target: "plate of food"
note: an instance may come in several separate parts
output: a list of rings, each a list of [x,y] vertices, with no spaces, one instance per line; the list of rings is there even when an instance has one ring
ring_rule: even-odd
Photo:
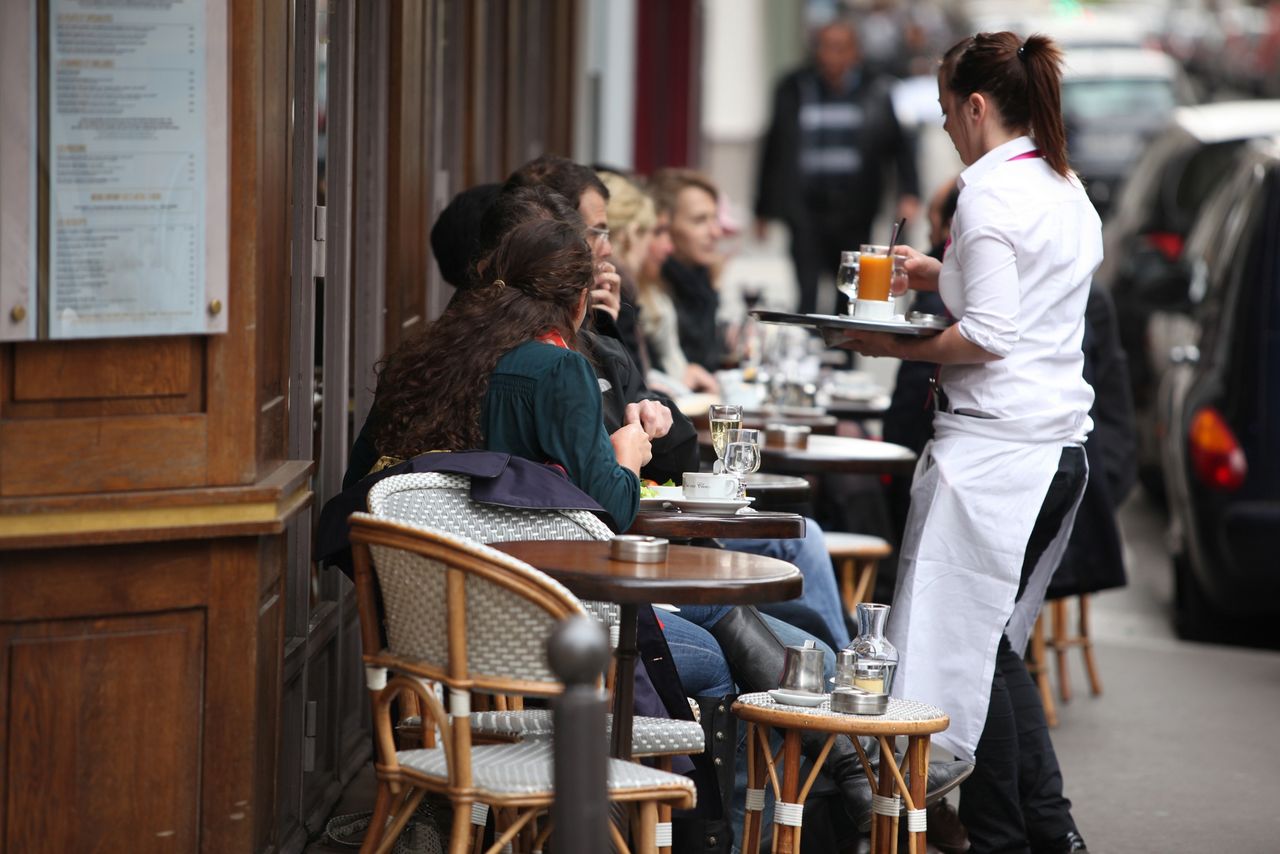
[[[675,484],[670,478],[665,484],[659,484],[655,481],[646,479],[641,481],[640,500],[640,507],[648,509],[660,508],[668,505],[673,501],[680,500],[684,498],[683,487]]]

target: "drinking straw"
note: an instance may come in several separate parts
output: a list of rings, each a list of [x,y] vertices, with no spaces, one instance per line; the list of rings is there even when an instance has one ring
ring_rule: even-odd
[[[901,230],[905,225],[906,218],[902,218],[894,224],[889,243],[889,251],[891,255],[893,247],[896,243],[897,238]]]

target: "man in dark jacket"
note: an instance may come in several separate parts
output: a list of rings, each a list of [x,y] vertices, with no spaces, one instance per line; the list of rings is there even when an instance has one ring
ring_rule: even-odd
[[[823,26],[816,38],[814,63],[785,76],[775,91],[772,123],[765,137],[760,166],[755,207],[758,236],[763,236],[765,220],[782,220],[790,228],[791,250],[800,292],[800,313],[816,311],[819,278],[824,272],[835,273],[841,252],[869,242],[872,223],[882,203],[889,164],[895,166],[899,217],[911,218],[918,210],[918,182],[913,143],[898,124],[885,80],[873,77],[860,63],[857,35],[852,23],[842,20]]]

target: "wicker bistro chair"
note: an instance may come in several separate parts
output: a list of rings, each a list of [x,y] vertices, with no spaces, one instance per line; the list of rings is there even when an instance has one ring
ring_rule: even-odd
[[[371,488],[367,499],[371,515],[428,528],[483,543],[538,539],[609,540],[614,534],[600,519],[588,511],[512,508],[477,503],[470,499],[470,478],[464,475],[437,473],[413,473],[386,477]],[[632,757],[657,760],[659,768],[670,771],[673,756],[698,754],[704,752],[706,735],[698,722],[638,715],[633,720]],[[472,734],[488,740],[511,741],[551,737],[552,729],[551,712],[540,709],[501,709],[475,712],[472,716]],[[609,629],[611,647],[617,646],[620,612],[615,603],[583,601],[582,606]],[[663,804],[659,809],[661,820],[656,834],[665,851],[672,833],[670,806]],[[481,806],[474,811],[473,819],[479,827],[487,822],[487,811]],[[403,723],[413,725],[413,717]]]
[[[897,850],[898,824],[901,807],[906,804],[910,854],[926,854],[926,794],[931,734],[947,729],[950,718],[939,708],[915,701],[892,698],[884,715],[863,715],[832,712],[827,699],[816,707],[805,708],[778,704],[767,692],[741,695],[731,708],[735,715],[747,723],[748,776],[741,850],[754,852],[759,848],[766,782],[770,783],[775,797],[773,852],[800,852],[801,821],[805,799],[836,737],[843,734],[851,739],[873,790],[871,854],[888,854]],[[801,783],[800,731],[825,732],[827,740],[807,779]],[[877,781],[872,766],[857,737],[871,736],[880,740],[880,777]],[[909,738],[905,760],[910,778],[909,784],[895,759],[892,741],[899,735]],[[769,748],[768,728],[782,729],[783,745],[776,756]]]
[[[482,803],[511,810],[516,817],[500,831],[489,853],[500,851],[553,802],[551,740],[472,746],[470,720],[471,690],[549,696],[561,689],[544,658],[547,641],[558,620],[585,612],[576,597],[537,569],[495,550],[442,533],[402,525],[358,513],[351,516],[355,578],[377,746],[378,796],[362,852],[387,852],[427,792],[445,795],[453,807],[450,854],[462,854],[470,848],[473,804]],[[610,800],[632,804],[638,813],[636,836],[645,852],[654,852],[658,801],[688,808],[696,800],[692,780],[622,760],[609,760],[608,785]],[[396,750],[390,706],[402,690],[414,692],[424,709],[422,728],[440,728],[440,747]],[[387,641],[382,649],[374,597],[381,593]],[[448,714],[426,680],[433,680],[448,689]],[[614,843],[627,850],[615,828]]]
[[[512,508],[481,504],[471,501],[469,478],[461,474],[417,473],[390,476],[376,483],[367,497],[371,515],[413,525],[426,527],[482,543],[546,539],[583,540],[609,540],[613,535],[609,528],[590,512],[579,510],[549,510]],[[633,720],[633,757],[644,758],[702,753],[705,747],[705,735],[700,725],[691,721],[640,716]],[[473,731],[478,735],[507,740],[551,735],[550,713],[544,710],[498,710],[477,713],[473,718]],[[585,609],[609,628],[611,645],[616,647],[620,609],[613,603],[583,601]]]

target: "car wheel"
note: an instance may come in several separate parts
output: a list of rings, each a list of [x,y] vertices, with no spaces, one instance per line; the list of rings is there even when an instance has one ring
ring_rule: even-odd
[[[1193,573],[1185,550],[1173,555],[1174,583],[1174,625],[1177,633],[1183,640],[1204,641],[1216,639],[1216,629],[1219,624],[1218,618]]]

